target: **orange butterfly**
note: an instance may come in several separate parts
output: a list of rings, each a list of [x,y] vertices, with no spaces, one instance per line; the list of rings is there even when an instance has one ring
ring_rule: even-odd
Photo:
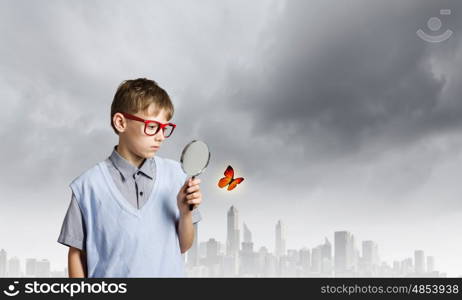
[[[228,166],[224,173],[225,177],[221,178],[218,183],[219,188],[223,188],[229,185],[227,189],[229,191],[233,190],[237,185],[241,183],[244,179],[245,178],[241,177],[234,179],[234,171],[232,167],[230,166]]]

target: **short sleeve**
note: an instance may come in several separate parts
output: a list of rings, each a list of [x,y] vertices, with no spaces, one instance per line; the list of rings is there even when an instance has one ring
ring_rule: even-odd
[[[83,217],[81,211],[74,194],[72,194],[72,198],[65,217],[62,225],[60,234],[57,242],[67,246],[71,246],[78,249],[83,250],[85,249],[85,241],[86,235]]]
[[[202,217],[200,212],[198,208],[194,208],[192,211],[192,222],[193,224],[197,223],[202,220]]]

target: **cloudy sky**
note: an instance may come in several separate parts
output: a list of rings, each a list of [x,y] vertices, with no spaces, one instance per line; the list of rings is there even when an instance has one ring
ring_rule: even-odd
[[[416,248],[436,257],[436,267],[452,276],[462,275],[462,186],[459,181],[462,176],[462,41],[460,37],[462,5],[460,1],[389,0],[231,1],[50,1],[42,2],[0,1],[0,98],[1,102],[0,211],[0,247],[21,258],[31,257],[51,259],[53,269],[62,269],[67,263],[67,248],[56,242],[71,195],[67,184],[81,172],[107,157],[118,140],[109,125],[109,109],[117,84],[126,79],[147,77],[155,80],[170,93],[177,111],[173,120],[178,126],[174,136],[165,142],[158,155],[178,160],[183,146],[191,139],[198,138],[208,142],[212,153],[211,165],[201,177],[204,197],[199,240],[204,241],[212,237],[224,241],[226,236],[226,211],[232,204],[238,208],[240,223],[245,222],[252,232],[256,247],[265,246],[274,250],[274,226],[279,218],[287,225],[287,248],[316,247],[327,236],[331,241],[335,230],[350,230],[358,240],[378,241],[381,258],[389,262],[412,256]],[[215,185],[229,163],[246,180],[232,192],[221,190]],[[415,35],[419,27],[436,36],[449,28],[455,33],[443,43],[428,43]],[[441,29],[433,33],[426,25],[430,17],[439,17],[443,22]],[[451,9],[451,15],[440,16],[440,9]]]

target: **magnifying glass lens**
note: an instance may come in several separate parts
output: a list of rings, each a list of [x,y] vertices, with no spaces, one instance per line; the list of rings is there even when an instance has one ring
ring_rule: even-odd
[[[188,176],[192,176],[193,179],[204,171],[208,164],[210,159],[210,153],[207,145],[202,141],[198,140],[194,140],[185,147],[183,151],[180,159],[183,170]],[[194,209],[194,205],[190,205],[190,210]]]

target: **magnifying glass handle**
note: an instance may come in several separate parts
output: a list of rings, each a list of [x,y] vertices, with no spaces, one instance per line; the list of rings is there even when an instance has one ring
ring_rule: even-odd
[[[195,205],[194,204],[190,204],[189,206],[189,210],[192,211],[193,210]],[[195,178],[195,176],[192,176],[192,180],[196,179]]]

